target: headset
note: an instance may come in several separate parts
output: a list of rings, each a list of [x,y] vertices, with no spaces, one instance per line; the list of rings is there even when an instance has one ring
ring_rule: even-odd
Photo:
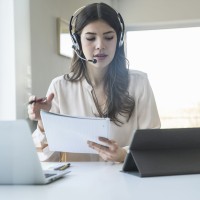
[[[80,58],[83,58],[79,55],[78,51],[79,53],[81,49],[80,46],[80,41],[79,37],[81,37],[77,34],[72,32],[73,26],[73,24],[75,20],[81,11],[86,7],[88,6],[84,6],[76,10],[72,16],[71,17],[69,25],[69,31],[72,41],[73,44],[72,47],[76,53]],[[122,29],[120,36],[118,44],[118,48],[119,47],[123,46],[124,40],[124,36],[125,28],[124,21],[120,13],[118,12],[114,9],[113,9],[116,13],[118,17],[119,22],[121,26],[121,31]],[[91,61],[94,62],[94,61],[95,60]],[[92,60],[87,60],[90,61]],[[84,60],[86,60],[85,58]]]

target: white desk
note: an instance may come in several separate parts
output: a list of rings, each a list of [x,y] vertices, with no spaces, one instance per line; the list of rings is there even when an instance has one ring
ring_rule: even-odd
[[[76,163],[71,163],[71,168],[70,166],[71,173],[66,175],[64,178],[60,179],[55,182],[48,185],[38,186],[0,186],[0,200],[166,200],[200,200],[200,175],[187,175],[146,178],[140,178],[136,173],[132,175],[120,172],[123,164],[99,163],[84,162],[80,163]]]

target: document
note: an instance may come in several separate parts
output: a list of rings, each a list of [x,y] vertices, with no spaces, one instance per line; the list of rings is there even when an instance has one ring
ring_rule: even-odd
[[[88,117],[83,117],[64,115],[48,112],[41,110],[41,116],[43,123],[48,144],[51,151],[67,152],[80,153],[98,153],[87,145],[88,140],[101,144],[101,143],[98,139],[99,136],[109,138],[110,126],[110,118]]]

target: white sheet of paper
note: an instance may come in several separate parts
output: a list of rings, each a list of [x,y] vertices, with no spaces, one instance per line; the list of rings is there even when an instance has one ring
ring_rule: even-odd
[[[109,138],[110,126],[110,118],[86,117],[78,117],[66,115],[57,114],[41,110],[41,116],[43,123],[50,151],[70,152],[77,153],[98,153],[90,148],[88,146],[87,142],[88,140],[100,143],[98,139],[99,136]]]

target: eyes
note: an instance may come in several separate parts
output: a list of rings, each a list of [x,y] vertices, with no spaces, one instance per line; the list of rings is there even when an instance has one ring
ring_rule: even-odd
[[[104,37],[105,40],[109,41],[114,39],[114,36],[108,36]],[[91,41],[95,41],[96,39],[96,37],[86,37],[86,40]]]

